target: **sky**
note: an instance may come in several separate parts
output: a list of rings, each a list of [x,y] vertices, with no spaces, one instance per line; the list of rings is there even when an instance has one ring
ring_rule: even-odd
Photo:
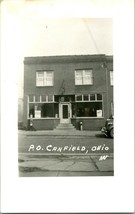
[[[112,29],[112,19],[106,19],[100,18],[102,19],[68,18],[54,19],[38,18],[30,17],[27,21],[23,23],[23,27],[24,55],[27,56],[35,56],[58,55],[71,55],[94,54],[106,54],[111,55],[113,54]]]
[[[47,14],[49,10],[48,11],[48,7],[47,1],[33,1],[13,0],[11,1],[5,1],[8,3],[3,4],[2,11],[2,31],[4,48],[5,55],[11,57],[11,64],[15,63],[13,69],[17,71],[18,78],[17,82],[19,90],[19,97],[22,98],[23,96],[23,76],[24,70],[23,63],[24,57],[31,56],[41,56],[64,55],[73,55],[102,54],[113,55],[113,18],[95,17],[75,16],[70,15],[64,16],[54,15],[55,7],[50,9],[51,13]],[[12,51],[10,54],[10,49]]]

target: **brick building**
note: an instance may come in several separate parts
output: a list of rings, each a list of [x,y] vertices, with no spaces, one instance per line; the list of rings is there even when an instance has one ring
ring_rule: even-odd
[[[77,130],[81,121],[84,129],[82,130],[99,130],[104,125],[105,121],[113,112],[113,57],[104,55],[71,55],[69,56],[56,56],[34,57],[25,57],[24,62],[24,107],[23,122],[25,127],[28,127],[30,117],[32,117],[35,129],[40,130],[52,130],[60,124],[73,124]]]

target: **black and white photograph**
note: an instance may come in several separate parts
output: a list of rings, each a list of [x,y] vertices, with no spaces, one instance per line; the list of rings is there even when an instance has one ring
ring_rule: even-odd
[[[71,19],[56,19],[48,20],[44,19],[34,22],[34,29],[30,27],[33,22],[29,22],[25,25],[30,28],[27,32],[26,39],[28,55],[24,57],[23,96],[21,100],[19,96],[19,129],[18,133],[19,137],[18,141],[19,155],[19,175],[24,176],[109,176],[114,174],[113,163],[114,159],[113,156],[114,120],[113,83],[113,56],[112,19],[97,19],[73,18]],[[32,45],[33,51],[28,49]]]
[[[106,1],[92,0],[68,0],[2,0],[1,5],[1,101],[2,105],[1,112],[1,153],[2,213],[82,213],[133,212],[134,179],[134,114],[133,102],[134,87],[133,44],[134,38],[133,29],[133,0],[110,0]]]

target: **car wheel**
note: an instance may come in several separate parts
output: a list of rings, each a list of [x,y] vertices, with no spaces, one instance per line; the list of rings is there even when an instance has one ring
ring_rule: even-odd
[[[110,131],[110,135],[113,139],[114,137],[114,129],[113,127]]]

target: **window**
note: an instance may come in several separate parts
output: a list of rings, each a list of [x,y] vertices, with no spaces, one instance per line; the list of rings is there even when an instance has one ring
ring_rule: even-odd
[[[28,104],[28,117],[29,117],[33,116],[32,117],[37,119],[42,118],[53,118],[57,116],[58,118],[59,112],[58,110],[59,104],[54,101],[54,95],[29,95]]]
[[[35,102],[40,102],[40,96],[39,95],[35,95]]]
[[[110,71],[110,85],[113,86],[113,71]]]
[[[44,71],[40,72],[36,72],[36,86],[53,86],[53,72],[51,71]]]
[[[77,95],[75,96],[75,100],[76,102],[80,102],[85,101],[86,102],[93,101],[97,102],[95,101],[102,101],[103,99],[102,94],[85,94],[81,95]]]
[[[95,117],[100,118],[98,117],[103,117],[103,106],[102,101],[103,103],[103,98],[102,94],[98,94],[100,93],[96,94],[90,94],[76,95],[76,99],[74,105],[72,103],[72,113],[73,117]]]
[[[59,115],[58,107],[58,103],[39,103],[35,104],[35,103],[33,104],[29,103],[29,118],[32,114],[32,117],[37,119],[42,118],[52,118],[56,117],[56,114]]]
[[[48,101],[47,100],[47,99],[46,95],[42,95],[41,97],[41,101],[44,102]]]
[[[76,101],[82,101],[82,95],[76,95]]]
[[[77,115],[75,116],[80,117],[102,117],[102,102],[84,102],[80,103],[76,103],[76,111]],[[100,116],[99,114],[100,111]]]
[[[90,100],[95,100],[95,94],[90,94]]]
[[[91,70],[76,70],[75,73],[75,85],[92,85],[93,83],[93,71]]]
[[[102,94],[97,94],[97,100],[102,100]]]
[[[34,102],[34,96],[33,95],[29,95],[29,102]]]
[[[83,100],[85,101],[89,101],[89,95],[85,95],[87,94],[83,95]]]
[[[53,102],[53,95],[48,95],[48,102]]]

